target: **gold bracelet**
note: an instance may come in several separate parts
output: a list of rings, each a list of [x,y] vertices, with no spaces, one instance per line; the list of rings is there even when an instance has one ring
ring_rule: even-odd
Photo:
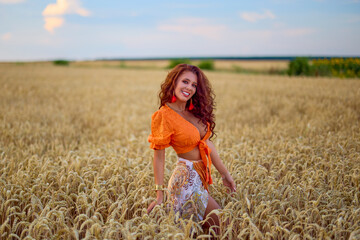
[[[159,190],[164,191],[164,185],[159,185],[155,184],[155,190],[154,188],[155,191]]]

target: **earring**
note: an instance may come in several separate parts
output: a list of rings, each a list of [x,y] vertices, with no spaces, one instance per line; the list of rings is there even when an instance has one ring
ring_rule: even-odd
[[[190,99],[189,110],[193,110],[194,108],[194,106],[192,102],[192,98]]]
[[[176,97],[177,96],[173,95],[171,100],[171,104],[172,103],[176,102]]]

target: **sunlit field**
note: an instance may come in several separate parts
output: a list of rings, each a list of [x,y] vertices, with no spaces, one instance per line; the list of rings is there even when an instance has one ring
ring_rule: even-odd
[[[286,70],[288,67],[289,61],[285,60],[216,60],[215,62],[215,66],[217,69],[226,70],[240,69],[253,70],[265,71],[276,70]]]
[[[213,230],[203,231],[200,225],[180,219],[175,225],[177,216],[164,205],[156,207],[148,216],[146,209],[149,203],[155,198],[152,162],[153,153],[146,139],[150,133],[151,114],[158,109],[157,92],[168,71],[161,68],[145,69],[70,66],[64,67],[47,64],[0,64],[0,239],[184,239],[189,238],[208,239]],[[237,193],[228,195],[215,168],[213,174],[214,183],[210,189],[211,194],[223,209],[217,212],[222,220],[220,239],[360,239],[360,81],[355,79],[318,78],[254,75],[215,71],[206,73],[212,83],[216,96],[216,129],[217,137],[213,140],[221,157],[237,184]],[[166,152],[165,182],[169,179],[176,162],[176,154],[170,147]]]
[[[214,60],[214,69],[222,71],[239,71],[243,70],[248,71],[263,71],[267,72],[272,71],[285,71],[288,67],[289,61],[285,60]],[[129,60],[117,61],[113,60],[111,61],[79,61],[70,63],[72,66],[81,67],[106,67],[139,68],[166,68],[169,64],[169,60],[151,60],[153,61],[145,60]],[[191,60],[191,64],[192,63],[196,65],[204,60]]]

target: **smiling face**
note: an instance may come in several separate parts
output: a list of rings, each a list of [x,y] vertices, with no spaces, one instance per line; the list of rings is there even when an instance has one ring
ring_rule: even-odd
[[[177,101],[186,102],[196,93],[197,81],[197,76],[193,73],[189,71],[185,71],[178,77],[175,89],[175,95],[177,99]]]

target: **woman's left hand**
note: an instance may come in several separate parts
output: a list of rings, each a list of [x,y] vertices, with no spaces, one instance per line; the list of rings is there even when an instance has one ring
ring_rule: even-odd
[[[227,174],[221,175],[222,176],[223,184],[230,189],[231,192],[236,192],[236,186],[234,181],[229,173],[225,173]]]

